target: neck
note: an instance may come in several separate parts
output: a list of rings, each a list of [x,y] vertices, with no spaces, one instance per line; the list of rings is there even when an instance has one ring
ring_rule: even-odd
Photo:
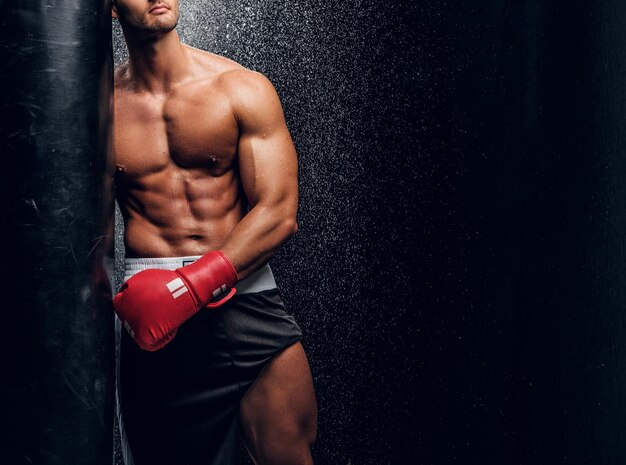
[[[129,69],[130,77],[138,88],[142,88],[151,93],[165,93],[174,85],[187,77],[190,73],[190,61],[185,47],[181,42],[175,29],[163,34],[140,37],[134,36],[125,32],[125,37],[129,52]]]

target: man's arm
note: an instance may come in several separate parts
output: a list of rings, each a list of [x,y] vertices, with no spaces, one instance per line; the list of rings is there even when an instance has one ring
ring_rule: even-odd
[[[262,74],[247,71],[234,71],[229,84],[231,102],[239,127],[238,159],[242,186],[252,208],[234,229],[220,248],[234,265],[239,279],[244,278],[266,263],[281,245],[297,231],[296,217],[298,205],[298,178],[297,155],[285,121],[279,99],[273,86]]]

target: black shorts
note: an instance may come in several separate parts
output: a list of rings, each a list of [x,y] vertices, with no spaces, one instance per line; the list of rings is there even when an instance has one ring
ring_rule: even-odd
[[[238,413],[240,401],[261,370],[278,351],[300,340],[302,333],[293,316],[286,313],[278,288],[255,293],[236,295],[228,302],[217,309],[203,309],[180,327],[176,336],[168,345],[158,351],[150,352],[141,350],[126,331],[121,331],[119,362],[119,398],[121,414],[122,448],[130,448],[132,461],[128,456],[126,465],[214,465],[235,463],[239,450],[240,429]]]

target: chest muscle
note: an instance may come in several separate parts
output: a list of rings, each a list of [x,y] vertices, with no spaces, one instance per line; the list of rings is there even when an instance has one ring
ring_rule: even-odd
[[[126,95],[116,99],[114,127],[115,139],[116,164],[126,180],[137,179],[151,174],[160,172],[173,165],[188,169],[205,169],[211,171],[222,171],[231,168],[235,156],[238,137],[238,128],[227,99],[217,93],[184,90],[174,92],[162,99],[144,96]]]

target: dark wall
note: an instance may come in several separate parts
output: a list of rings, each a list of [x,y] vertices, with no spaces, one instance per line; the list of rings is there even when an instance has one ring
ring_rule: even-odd
[[[623,463],[626,412],[622,393],[625,380],[624,303],[625,144],[623,83],[626,7],[617,1],[547,5],[539,1],[457,2],[289,1],[237,2],[208,0],[182,4],[181,37],[191,45],[222,54],[267,75],[277,86],[300,158],[300,231],[271,262],[288,306],[301,325],[318,395],[319,435],[315,450],[316,464],[496,463]],[[123,60],[122,38],[116,29],[116,62]]]

